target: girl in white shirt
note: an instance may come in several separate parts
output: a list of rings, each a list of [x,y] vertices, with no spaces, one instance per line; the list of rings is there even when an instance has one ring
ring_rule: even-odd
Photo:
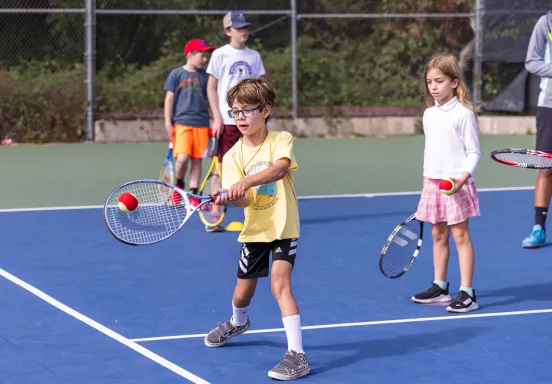
[[[469,91],[465,84],[456,58],[448,54],[438,54],[428,62],[425,72],[426,103],[429,107],[424,113],[423,122],[425,141],[423,172],[424,185],[416,216],[418,220],[432,224],[434,263],[434,282],[429,289],[412,297],[413,301],[420,303],[444,303],[452,301],[446,308],[448,312],[468,312],[478,309],[475,292],[472,286],[474,266],[474,250],[469,231],[469,217],[480,216],[479,202],[474,177],[474,173],[480,158],[480,147],[477,121],[469,100]],[[457,297],[453,301],[449,293],[449,284],[446,278],[450,252],[449,243],[450,231],[452,233],[459,256],[461,283]],[[439,186],[441,179],[451,177],[456,185],[453,195],[446,195],[441,192]]]

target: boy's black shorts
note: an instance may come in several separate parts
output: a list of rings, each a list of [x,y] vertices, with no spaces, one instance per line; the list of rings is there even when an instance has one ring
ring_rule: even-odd
[[[537,130],[536,137],[536,150],[545,152],[552,153],[552,108],[538,107],[536,114],[536,126]]]
[[[296,255],[296,251],[298,239],[288,239],[276,240],[272,242],[257,242],[243,243],[240,254],[237,277],[243,279],[259,278],[268,276],[269,270],[270,253],[272,252],[272,260],[284,260],[289,262],[294,266]]]

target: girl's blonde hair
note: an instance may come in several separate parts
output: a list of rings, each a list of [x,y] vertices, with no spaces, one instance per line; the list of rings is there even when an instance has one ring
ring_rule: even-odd
[[[427,106],[431,106],[435,105],[435,101],[428,88],[427,77],[428,72],[432,69],[438,69],[452,81],[456,80],[458,81],[458,85],[454,92],[455,96],[457,96],[460,102],[469,109],[473,110],[473,107],[471,103],[471,94],[469,89],[466,85],[461,72],[457,59],[454,55],[446,53],[440,53],[433,56],[426,66],[424,76],[425,91],[426,97],[425,97]]]

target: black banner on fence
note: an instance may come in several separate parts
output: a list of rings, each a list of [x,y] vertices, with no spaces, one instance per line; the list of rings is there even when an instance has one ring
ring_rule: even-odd
[[[513,63],[524,63],[528,45],[534,27],[539,18],[547,12],[552,10],[552,0],[486,0],[485,4],[483,50],[483,61],[488,62]]]

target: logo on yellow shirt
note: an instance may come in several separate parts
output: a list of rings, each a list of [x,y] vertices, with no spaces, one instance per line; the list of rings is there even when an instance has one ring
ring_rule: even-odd
[[[277,194],[277,182],[261,185],[256,187],[256,193],[253,210],[262,210],[267,209],[271,207],[275,204],[278,199]],[[268,168],[271,164],[265,161],[263,161],[254,164],[252,168],[247,172],[247,176],[253,175],[258,173]]]

